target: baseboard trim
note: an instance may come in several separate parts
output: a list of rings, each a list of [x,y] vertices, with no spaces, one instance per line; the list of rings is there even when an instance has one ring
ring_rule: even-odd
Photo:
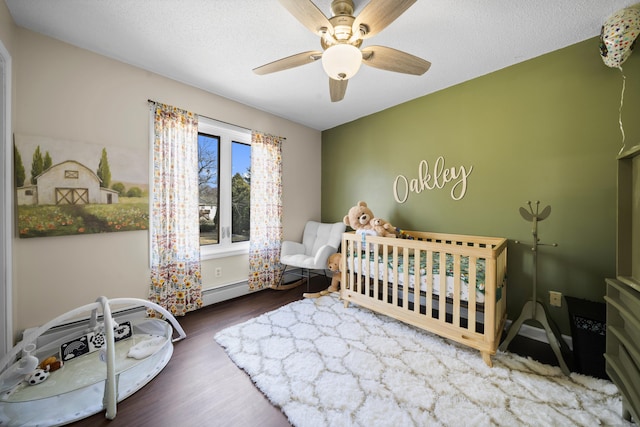
[[[526,324],[522,324],[518,333],[518,335],[541,342],[545,343],[549,343],[546,332],[543,328],[539,328]],[[573,349],[572,336],[562,335],[562,339],[566,342],[570,349]],[[512,320],[506,320],[506,329],[508,330],[512,323]]]

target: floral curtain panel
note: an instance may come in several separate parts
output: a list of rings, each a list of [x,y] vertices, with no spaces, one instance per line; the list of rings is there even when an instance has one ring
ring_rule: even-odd
[[[180,316],[202,307],[202,293],[199,238],[198,205],[199,198],[198,183],[198,120],[197,115],[171,106],[155,103],[154,107],[153,146],[153,173],[150,227],[151,239],[151,280],[149,300],[165,308],[174,315]]]
[[[252,132],[251,161],[251,184],[250,249],[249,255],[250,273],[248,282],[251,290],[277,286],[281,275],[280,252],[282,237],[282,164],[281,151],[283,138],[256,132]]]

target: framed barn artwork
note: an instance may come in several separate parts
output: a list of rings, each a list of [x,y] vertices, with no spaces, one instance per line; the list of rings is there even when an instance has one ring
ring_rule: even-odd
[[[17,217],[17,230],[20,238],[76,235],[141,230],[147,230],[149,225],[149,199],[148,152],[144,149],[133,149],[113,146],[105,147],[90,143],[61,140],[38,136],[15,134],[14,139],[14,179],[16,191]]]

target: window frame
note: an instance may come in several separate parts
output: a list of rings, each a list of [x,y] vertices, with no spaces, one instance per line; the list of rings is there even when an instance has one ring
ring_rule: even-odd
[[[201,260],[205,260],[238,255],[249,254],[249,241],[239,242],[232,242],[231,238],[232,218],[231,212],[232,196],[231,192],[232,172],[232,142],[242,143],[251,146],[251,131],[247,129],[222,122],[207,117],[199,116],[198,121],[198,132],[214,136],[219,138],[219,157],[218,161],[220,169],[218,173],[218,195],[219,205],[217,209],[219,221],[219,243],[200,246],[200,254]],[[227,209],[220,209],[226,205]]]

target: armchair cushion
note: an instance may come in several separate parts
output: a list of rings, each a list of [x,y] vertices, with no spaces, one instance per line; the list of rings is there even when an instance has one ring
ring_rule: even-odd
[[[281,263],[293,267],[311,269],[326,269],[328,257],[337,251],[342,239],[342,234],[346,229],[345,224],[341,222],[337,223],[321,223],[314,221],[308,221],[305,227],[303,235],[302,243],[287,241],[283,242],[281,250]]]
[[[287,256],[298,254],[305,254],[305,246],[301,243],[290,241],[283,241],[281,248],[281,258]]]

